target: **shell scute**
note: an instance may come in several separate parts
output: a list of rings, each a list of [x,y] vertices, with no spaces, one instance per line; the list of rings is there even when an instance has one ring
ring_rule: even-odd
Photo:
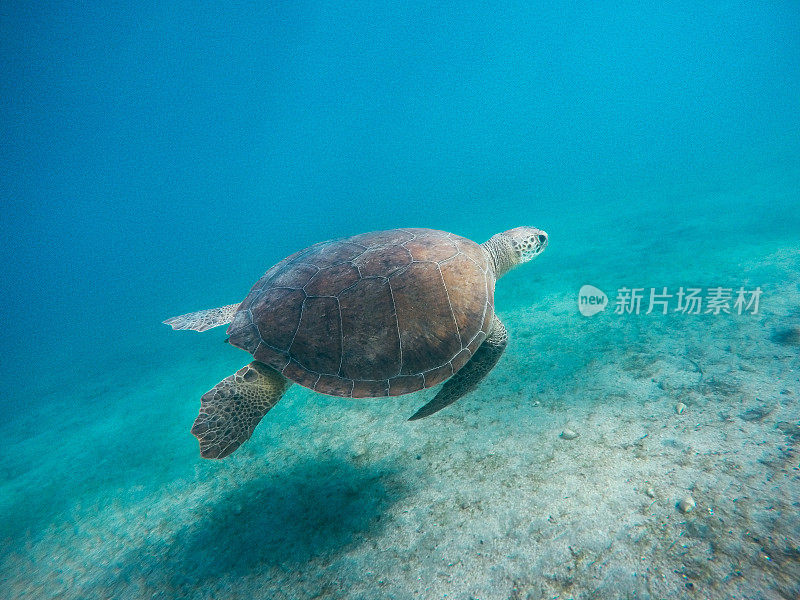
[[[327,267],[344,263],[351,261],[364,252],[366,248],[362,245],[354,243],[348,240],[337,241],[329,242],[321,246],[317,252],[306,254],[302,259],[307,263],[315,265],[321,269]]]
[[[392,378],[389,381],[389,396],[395,396],[400,395],[424,389],[425,385],[424,386],[425,381],[423,376],[421,374],[417,375],[403,375]]]
[[[375,397],[383,397],[389,395],[389,380],[375,381],[355,381],[352,391],[352,397],[360,398]]]
[[[304,291],[311,296],[336,296],[346,288],[354,284],[360,280],[358,269],[349,262],[344,262],[318,270],[314,276],[304,287]]]
[[[429,236],[422,236],[405,243],[404,246],[410,253],[415,261],[420,261],[439,262],[451,258],[460,252],[454,242],[447,238],[442,239]]]
[[[435,368],[423,373],[426,387],[431,387],[444,381],[454,374],[454,370],[451,361],[441,366]]]
[[[301,290],[284,288],[268,288],[256,298],[250,308],[252,319],[260,335],[260,340],[270,346],[280,349],[288,349],[299,325],[305,293]],[[238,345],[235,341],[235,334],[231,334],[231,343]],[[274,310],[280,305],[281,310]],[[251,348],[244,348],[251,352]]]
[[[400,345],[392,295],[388,282],[383,279],[364,279],[354,286],[342,292],[339,297],[343,334],[343,355],[340,375],[355,380],[382,380],[398,374],[400,367]]]
[[[476,268],[474,263],[462,253],[452,259],[439,266],[449,297],[459,299],[452,303],[454,317],[461,337],[464,343],[468,343],[483,326],[483,320],[487,306],[492,303],[486,294],[477,294],[473,292],[477,289],[486,288],[488,275]]]
[[[357,235],[348,239],[351,243],[359,245],[366,249],[399,245],[414,238],[414,234],[404,230],[395,229],[391,230],[366,233]]]
[[[318,392],[330,395],[344,397],[351,397],[354,385],[353,380],[343,378],[337,376],[321,375],[312,388]]]
[[[269,281],[269,287],[284,287],[292,289],[301,289],[319,272],[319,268],[312,264],[299,263],[288,269],[285,268],[275,274]]]
[[[321,374],[334,374],[338,372],[342,357],[341,333],[338,302],[336,298],[324,297],[309,297],[304,302],[299,325],[289,349],[289,354],[296,360],[309,370]]]
[[[390,280],[401,338],[402,350],[402,365],[400,373],[405,375],[418,374],[450,360],[461,348],[460,341],[445,287],[437,265],[432,263],[415,263]]]
[[[402,245],[393,245],[395,246],[371,248],[355,259],[353,263],[363,277],[373,276],[382,277],[389,277],[394,273],[412,263],[413,257],[411,253]]]

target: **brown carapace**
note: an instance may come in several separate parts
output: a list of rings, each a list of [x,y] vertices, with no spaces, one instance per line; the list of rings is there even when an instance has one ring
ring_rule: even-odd
[[[401,395],[439,384],[461,369],[485,339],[492,321],[495,279],[485,253],[476,242],[445,232],[422,229],[406,229],[363,234],[347,239],[317,244],[282,261],[262,276],[242,303],[228,330],[230,343],[251,353],[255,359],[273,367],[292,381],[323,394],[359,398]]]

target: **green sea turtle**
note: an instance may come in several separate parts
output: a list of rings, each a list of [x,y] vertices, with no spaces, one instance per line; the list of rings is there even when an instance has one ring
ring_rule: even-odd
[[[446,382],[433,399],[412,415],[411,420],[431,415],[471,391],[496,364],[507,343],[507,330],[494,312],[494,282],[516,265],[533,260],[549,243],[546,232],[532,227],[520,227],[497,234],[481,245],[455,234],[429,229],[398,229],[367,233],[314,245],[290,256],[266,271],[241,303],[186,314],[165,320],[172,328],[202,331],[228,323],[229,343],[247,351],[256,359],[202,395],[200,412],[191,430],[200,442],[201,455],[206,458],[225,458],[248,439],[266,412],[276,404],[292,382],[324,394],[355,398],[397,396]]]

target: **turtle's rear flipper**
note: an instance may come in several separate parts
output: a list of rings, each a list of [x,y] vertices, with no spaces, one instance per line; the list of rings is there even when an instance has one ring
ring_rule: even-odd
[[[288,380],[275,370],[257,361],[253,361],[232,375],[224,379],[202,396],[200,412],[190,432],[199,439],[201,456],[205,458],[225,458],[251,437],[255,428],[264,415],[277,403],[290,384]]]
[[[472,358],[452,377],[448,380],[433,399],[417,411],[409,420],[416,420],[433,414],[451,404],[475,388],[480,381],[488,374],[495,365],[505,349],[508,339],[506,329],[496,314],[489,335],[477,350]]]
[[[239,306],[239,303],[221,307],[193,312],[167,319],[163,323],[169,325],[175,330],[194,330],[200,332],[219,326],[227,324],[231,322]]]

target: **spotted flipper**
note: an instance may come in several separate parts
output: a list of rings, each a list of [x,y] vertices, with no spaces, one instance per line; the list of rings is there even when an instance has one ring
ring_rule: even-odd
[[[191,330],[202,332],[212,328],[230,323],[238,309],[239,303],[221,307],[193,312],[167,319],[163,323],[169,325],[175,330]]]
[[[417,411],[409,420],[416,420],[433,414],[451,404],[475,388],[480,381],[488,374],[498,361],[506,347],[508,339],[507,330],[495,314],[489,334],[470,360],[454,375],[448,380],[433,399]]]
[[[229,455],[243,443],[250,438],[255,428],[264,415],[277,403],[290,384],[288,380],[275,370],[257,361],[253,361],[232,375],[224,379],[202,396],[200,411],[191,430],[192,434],[199,439],[201,456],[205,458],[223,458]]]

